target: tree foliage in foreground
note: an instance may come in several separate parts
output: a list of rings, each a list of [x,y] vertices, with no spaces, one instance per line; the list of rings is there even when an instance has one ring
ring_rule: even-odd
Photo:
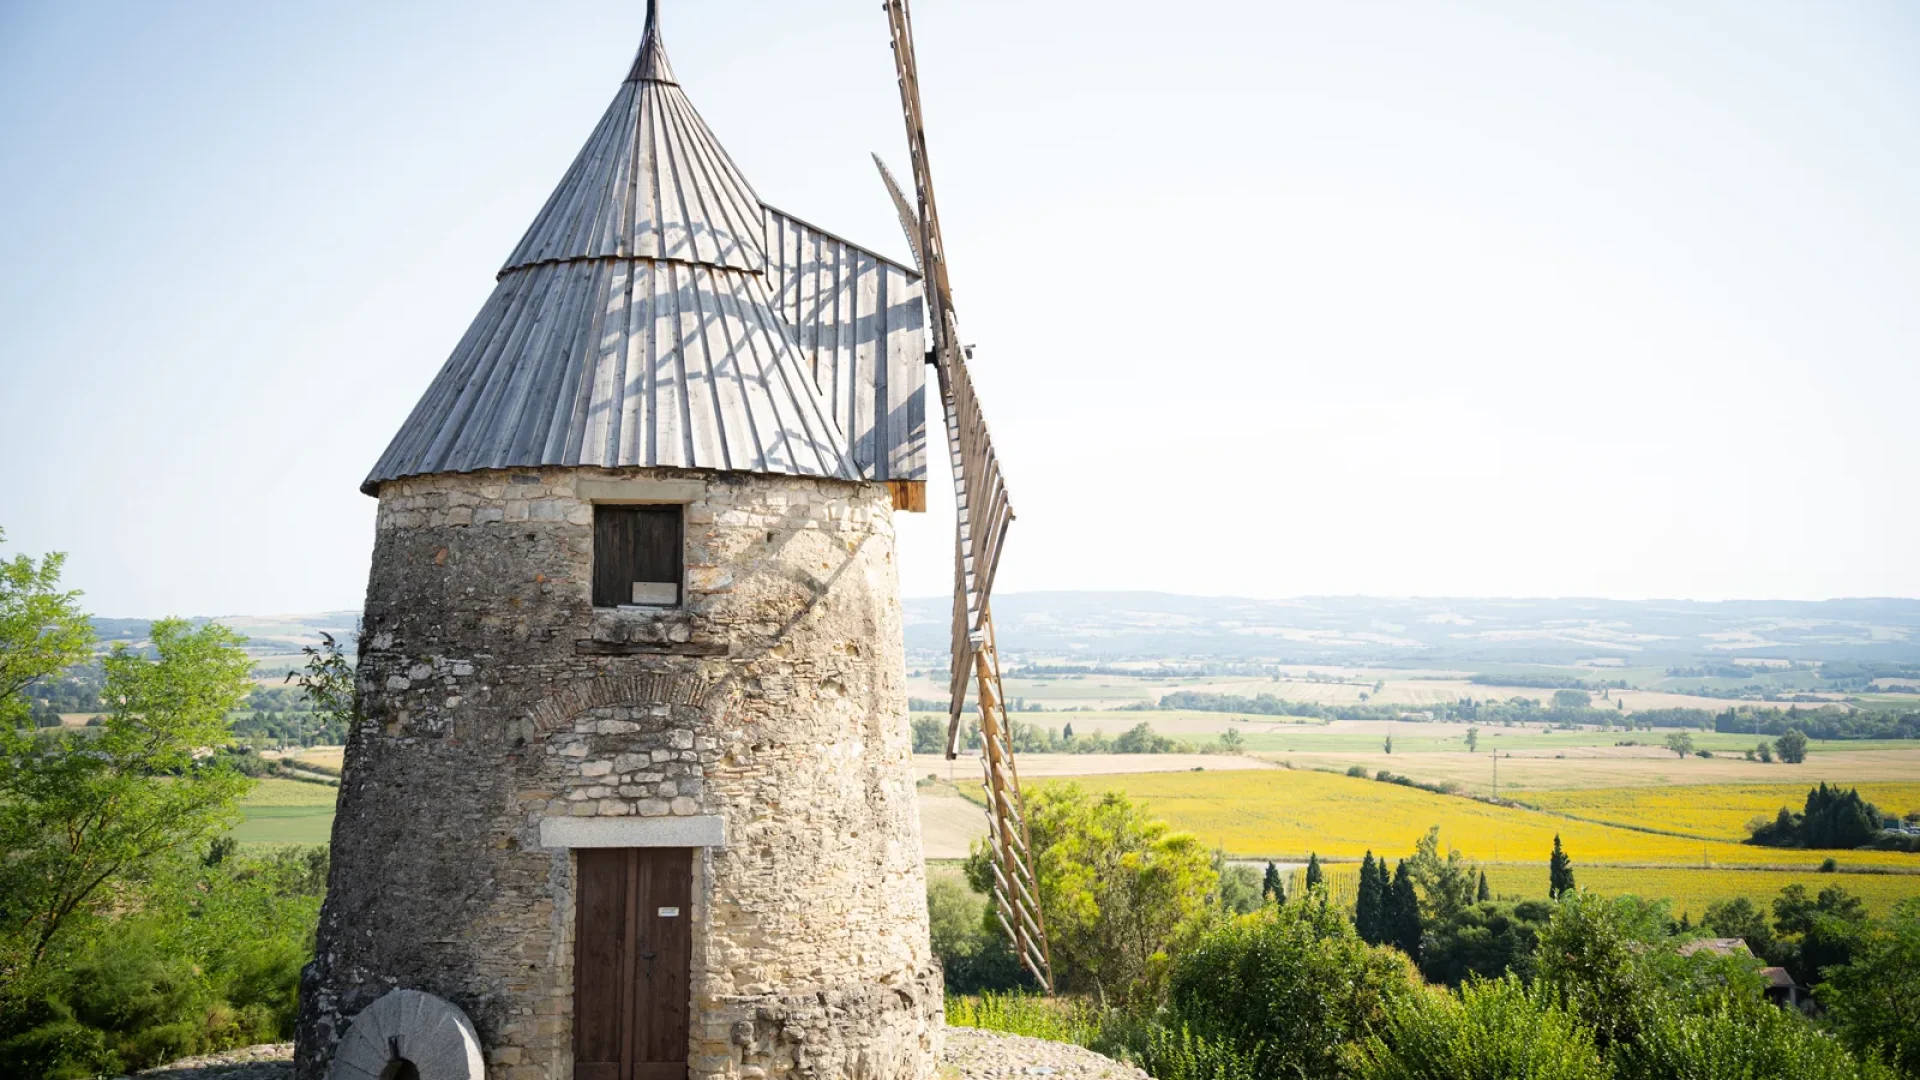
[[[1064,988],[1093,993],[1103,1000],[1132,1001],[1156,998],[1173,946],[1193,937],[1209,923],[1216,906],[1218,879],[1210,853],[1190,834],[1178,832],[1118,792],[1092,795],[1077,784],[1048,784],[1029,795],[1028,813],[1042,909],[1056,981]],[[970,884],[983,895],[991,891],[991,867],[985,846],[977,843],[966,868]]]
[[[69,921],[112,903],[117,888],[140,879],[171,851],[202,842],[231,823],[237,801],[252,782],[207,750],[227,742],[227,715],[247,694],[251,665],[236,634],[213,623],[196,629],[180,619],[156,620],[151,629],[151,655],[118,645],[105,660],[105,716],[98,728],[37,735],[15,727],[0,735],[0,914],[0,973],[27,972],[39,964]]]

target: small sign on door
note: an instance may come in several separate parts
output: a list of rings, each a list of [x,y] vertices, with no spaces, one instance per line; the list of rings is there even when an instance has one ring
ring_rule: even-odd
[[[657,912],[658,916],[664,918],[678,917],[680,914],[680,908],[675,905],[670,907],[658,907]]]

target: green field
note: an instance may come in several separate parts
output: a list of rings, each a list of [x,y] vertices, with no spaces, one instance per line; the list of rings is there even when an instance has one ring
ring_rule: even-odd
[[[331,786],[284,779],[264,779],[241,802],[242,819],[229,834],[244,845],[323,844],[330,840],[337,789]]]

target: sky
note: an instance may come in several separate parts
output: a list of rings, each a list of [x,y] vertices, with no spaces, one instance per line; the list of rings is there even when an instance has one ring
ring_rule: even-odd
[[[914,10],[931,151],[959,313],[1017,510],[999,589],[1149,589],[1201,594],[1786,598],[1920,594],[1920,8],[1904,3],[1397,3],[922,0]],[[364,593],[376,504],[356,488],[493,287],[493,276],[618,89],[644,22],[642,0],[0,3],[0,555],[68,551],[67,578],[99,615],[255,614],[357,608]],[[876,0],[664,0],[663,31],[680,82],[764,200],[896,257],[907,251],[867,153],[907,164],[884,19]],[[899,516],[899,566],[907,595],[944,594],[951,574],[951,487],[936,471],[930,514]]]

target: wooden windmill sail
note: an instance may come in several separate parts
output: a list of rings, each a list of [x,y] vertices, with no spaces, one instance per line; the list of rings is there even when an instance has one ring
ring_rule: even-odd
[[[928,286],[926,293],[933,339],[930,355],[942,397],[956,500],[955,586],[951,654],[950,716],[946,755],[956,758],[967,688],[975,686],[980,723],[981,758],[987,802],[996,913],[1023,962],[1049,993],[1053,983],[1025,807],[1014,761],[991,617],[990,594],[1004,538],[1013,515],[988,428],[967,369],[972,347],[960,344],[926,146],[908,0],[886,0],[887,11],[909,143],[917,206],[910,205],[884,164],[875,157]]]

